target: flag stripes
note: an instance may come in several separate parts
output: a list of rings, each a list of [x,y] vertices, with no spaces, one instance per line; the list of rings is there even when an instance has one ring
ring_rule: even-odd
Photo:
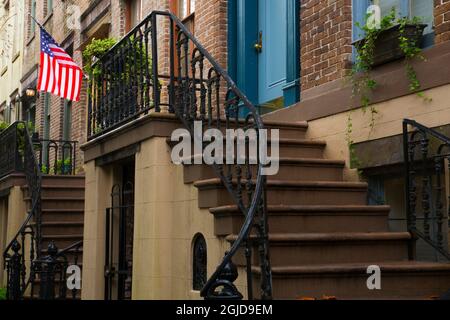
[[[41,27],[41,45],[40,64],[38,84],[38,90],[48,92],[66,99],[74,101],[80,101],[81,86],[83,75],[82,70],[64,50],[58,46],[54,39]]]

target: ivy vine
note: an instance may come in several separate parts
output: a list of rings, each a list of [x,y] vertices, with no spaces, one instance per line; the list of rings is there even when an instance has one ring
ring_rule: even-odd
[[[375,106],[371,103],[371,97],[373,92],[379,85],[377,81],[373,78],[371,73],[374,61],[374,54],[379,36],[387,30],[398,25],[399,35],[398,39],[400,48],[404,55],[404,61],[406,73],[409,83],[409,91],[415,93],[426,102],[432,101],[421,90],[421,84],[418,78],[412,62],[415,59],[425,60],[418,42],[416,40],[406,36],[406,27],[414,24],[420,31],[421,25],[421,20],[419,17],[407,18],[408,17],[397,18],[397,13],[394,7],[391,12],[382,19],[379,28],[371,28],[367,22],[373,14],[367,14],[364,25],[357,23],[354,24],[364,32],[365,36],[364,40],[355,45],[357,52],[356,60],[349,74],[352,87],[352,97],[359,97],[363,113],[366,114],[368,110],[370,114],[370,136],[375,126],[376,118],[378,111]],[[350,111],[347,121],[346,141],[348,145],[349,149],[351,167],[358,167],[360,163],[359,159],[357,158],[352,137],[353,130],[352,117],[352,111]]]

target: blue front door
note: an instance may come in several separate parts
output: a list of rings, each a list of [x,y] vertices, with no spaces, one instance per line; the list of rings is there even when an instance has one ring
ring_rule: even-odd
[[[300,88],[299,84],[300,66],[299,11],[300,1],[296,0],[228,0],[229,27],[228,32],[228,71],[239,87],[255,105],[262,106],[260,112],[269,112],[275,108],[292,105],[300,100]]]
[[[283,88],[286,84],[287,80],[287,29],[288,25],[287,12],[287,6],[288,0],[258,0],[258,26],[259,24],[258,46],[254,46],[258,53],[258,103],[262,105],[273,102],[275,100],[283,97]]]

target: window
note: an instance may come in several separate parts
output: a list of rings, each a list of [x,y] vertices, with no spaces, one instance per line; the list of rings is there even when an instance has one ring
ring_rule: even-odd
[[[140,0],[128,0],[126,6],[126,28],[127,32],[134,28],[135,26],[139,24],[142,19],[142,1]]]
[[[193,254],[193,290],[198,291],[202,289],[206,283],[207,279],[207,248],[205,239],[203,235],[199,234],[194,237]]]
[[[16,90],[14,94],[10,96],[10,109],[9,120],[11,123],[22,120],[21,107],[21,99]]]
[[[410,16],[412,17],[416,16],[421,17],[422,21],[428,25],[424,33],[427,34],[433,33],[434,21],[434,6],[433,1],[414,0],[410,0]]]
[[[182,19],[184,19],[191,15],[191,14],[195,12],[195,0],[179,0],[178,3],[178,16]]]
[[[14,27],[16,31],[14,32],[13,51],[12,53],[14,58],[18,53],[19,54],[22,35],[23,27],[23,23],[21,18],[19,18],[22,13],[23,16],[23,12],[21,12],[20,4],[16,3],[15,6]]]
[[[46,16],[50,15],[53,11],[53,0],[46,0],[45,16]]]
[[[9,2],[0,5],[0,72],[4,72],[8,64],[9,47],[12,40],[10,39],[11,27],[10,19]]]
[[[5,103],[4,107],[5,113],[5,122],[9,124],[10,122],[11,124],[11,105],[6,103]]]
[[[194,20],[195,4],[195,0],[179,0],[173,3],[176,4],[171,8],[183,22],[187,28],[190,32],[194,33]]]
[[[72,16],[74,13],[74,0],[65,0],[63,3],[63,7],[65,20],[64,27],[64,35],[68,35],[73,29],[75,27],[74,25],[74,21]]]
[[[62,99],[63,103],[63,134],[62,139],[66,141],[70,141],[71,140],[71,136],[72,114],[72,101],[66,99]],[[66,52],[71,56],[73,55],[73,43],[66,48]]]
[[[399,13],[401,12],[401,0],[373,0],[372,3],[379,6],[381,10],[381,13],[382,17],[383,17],[389,14],[394,7],[397,13]]]
[[[356,22],[363,24],[365,20],[367,9],[370,5],[379,5],[381,10],[381,15],[383,17],[390,13],[393,7],[398,12],[398,16],[405,16],[410,18],[415,17],[420,17],[422,21],[428,25],[424,33],[425,35],[424,48],[432,45],[434,41],[433,25],[434,23],[434,14],[433,12],[434,8],[433,1],[413,0],[353,0],[352,4],[353,10],[353,41],[360,39],[364,36],[359,28],[355,26]]]
[[[7,102],[5,102],[0,105],[0,122],[7,122],[6,115],[7,117],[6,103]]]
[[[36,16],[36,0],[30,0],[30,14],[31,16],[29,20],[30,26],[30,37],[34,36],[35,32],[36,25],[32,18],[31,17],[35,18]]]
[[[26,114],[26,121],[27,123],[31,123],[32,125],[33,130],[35,130],[36,126],[36,108],[35,104],[33,104],[27,109]]]
[[[51,97],[49,93],[45,93],[44,100],[44,123],[43,136],[44,140],[49,140],[50,138],[50,129],[51,121],[50,123],[51,118],[50,113],[51,115],[50,101],[51,103]],[[42,156],[43,160],[43,164],[47,164],[49,163],[48,142],[44,142],[43,145],[43,154]]]
[[[64,109],[63,128],[63,135],[62,139],[66,141],[70,141],[71,139],[71,134],[72,114],[72,101],[71,101],[64,99]]]
[[[425,34],[433,32],[433,23],[434,19],[433,12],[433,1],[413,0],[373,0],[372,3],[380,6],[381,12],[382,17],[383,17],[389,14],[394,7],[399,16],[406,16],[410,18],[417,16],[421,18],[423,22],[428,25],[427,29],[425,30]]]

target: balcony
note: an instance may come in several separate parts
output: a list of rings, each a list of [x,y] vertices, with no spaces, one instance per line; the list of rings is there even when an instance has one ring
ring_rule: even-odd
[[[58,175],[76,175],[76,150],[78,142],[76,141],[53,140],[41,139],[34,133],[32,139],[33,148],[40,172],[43,174]],[[0,133],[0,179],[12,174],[24,172],[25,142],[26,133],[25,126],[26,124],[22,122],[15,122]]]
[[[163,21],[170,30],[170,47],[171,55],[169,67],[159,61],[159,55],[168,50],[167,43],[158,44],[158,20],[167,18],[164,12],[159,15],[154,14],[146,18],[92,66],[93,71],[90,77],[89,89],[88,122],[88,140],[92,140],[125,124],[152,112],[159,112],[163,109],[172,112],[174,92],[172,84],[175,83],[173,54],[175,49],[173,28],[168,27],[169,19]]]

